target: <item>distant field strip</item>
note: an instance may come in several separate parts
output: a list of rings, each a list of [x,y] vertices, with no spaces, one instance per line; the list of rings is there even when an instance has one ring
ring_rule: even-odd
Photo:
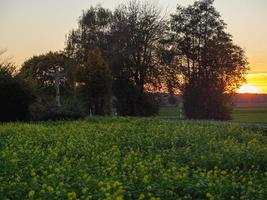
[[[236,108],[232,116],[233,117],[233,121],[248,122],[254,122],[263,123],[267,123],[267,107],[263,107],[257,108],[258,107],[254,108],[253,107],[249,108]]]
[[[267,123],[267,107],[245,107],[243,108],[235,108],[232,115],[232,121],[237,122],[242,122],[261,123]],[[165,118],[173,118],[179,119],[179,108],[177,107],[161,107],[159,116]]]

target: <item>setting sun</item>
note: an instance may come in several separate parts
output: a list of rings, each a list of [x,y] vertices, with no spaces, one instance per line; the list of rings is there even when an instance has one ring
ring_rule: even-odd
[[[237,92],[240,93],[259,93],[261,92],[259,87],[251,85],[246,84],[242,86],[241,86]]]
[[[246,78],[246,83],[241,86],[237,91],[237,93],[248,93],[267,94],[267,86],[266,82],[267,78],[267,73],[250,73],[252,74],[248,74]]]

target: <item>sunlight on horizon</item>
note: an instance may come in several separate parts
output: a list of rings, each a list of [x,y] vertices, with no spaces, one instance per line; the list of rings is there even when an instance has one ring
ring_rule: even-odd
[[[239,88],[237,92],[237,93],[244,94],[244,93],[257,94],[261,93],[261,89],[259,87],[247,84],[245,84]]]
[[[252,74],[248,74],[246,78],[246,83],[243,84],[237,91],[237,93],[254,93],[267,94],[267,82],[266,84],[267,77],[267,73],[250,73]]]

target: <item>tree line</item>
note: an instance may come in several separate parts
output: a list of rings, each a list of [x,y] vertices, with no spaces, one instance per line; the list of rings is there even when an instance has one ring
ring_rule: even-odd
[[[50,52],[46,54],[32,57],[25,62],[15,77],[23,81],[34,95],[34,100],[29,97],[29,102],[26,106],[35,117],[46,111],[53,111],[57,110],[85,115],[91,114],[96,115],[109,115],[114,107],[117,114],[123,116],[151,116],[158,114],[159,100],[156,92],[162,90],[172,94],[179,91],[183,98],[184,110],[186,117],[192,119],[229,119],[232,107],[231,96],[240,85],[244,82],[246,73],[248,69],[248,63],[243,49],[234,43],[232,37],[226,30],[226,25],[213,5],[213,0],[200,0],[186,7],[178,5],[175,13],[165,17],[159,8],[150,3],[133,0],[112,10],[97,6],[84,11],[79,19],[78,28],[71,31],[68,35],[65,49],[60,52]],[[66,75],[60,79],[63,104],[62,108],[55,107],[55,98],[54,79],[50,74],[59,70]]]

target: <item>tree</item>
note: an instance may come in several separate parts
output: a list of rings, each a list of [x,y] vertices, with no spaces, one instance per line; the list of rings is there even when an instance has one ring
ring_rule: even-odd
[[[132,1],[125,5],[122,5],[115,10],[113,16],[113,21],[111,29],[111,40],[112,48],[111,66],[115,82],[126,82],[128,86],[129,92],[124,86],[123,90],[119,84],[114,84],[115,95],[120,94],[120,99],[117,95],[118,105],[122,105],[126,102],[129,104],[123,109],[118,110],[127,110],[127,106],[132,108],[132,111],[127,114],[132,115],[147,115],[148,113],[145,112],[148,101],[152,104],[156,105],[151,96],[152,95],[145,94],[145,87],[149,85],[158,86],[161,82],[160,75],[164,72],[159,64],[158,49],[159,51],[160,41],[164,35],[166,28],[166,21],[162,18],[159,10],[153,5],[146,3],[142,3],[139,1]],[[157,108],[155,111],[148,115],[156,114]],[[122,111],[123,115],[126,113]]]
[[[223,21],[213,5],[213,0],[203,0],[195,2],[192,6],[184,7],[178,6],[176,13],[171,16],[171,30],[173,39],[172,48],[176,53],[174,60],[180,67],[180,88],[183,96],[185,113],[188,118],[223,119],[229,119],[231,110],[231,95],[241,84],[248,69],[248,64],[243,50],[238,46],[233,43],[232,36],[226,32],[226,25]]]
[[[33,102],[35,98],[29,86],[22,80],[18,78],[13,76],[15,67],[11,62],[1,62],[0,65],[0,122],[5,122],[23,120],[29,120],[31,116],[30,115],[30,106]]]
[[[75,59],[79,65],[87,61],[87,57],[90,51],[95,50],[93,49],[99,48],[106,58],[109,51],[108,46],[109,48],[109,40],[110,28],[112,20],[112,12],[100,6],[92,7],[86,11],[84,11],[78,22],[78,29],[72,30],[68,36],[66,49],[67,55]]]
[[[85,64],[81,65],[77,72],[77,80],[83,92],[86,102],[88,109],[91,110],[92,114],[97,115],[105,115],[110,114],[111,110],[111,89],[112,77],[111,72],[107,64],[102,57],[100,49],[95,49],[89,53],[87,61]]]
[[[152,100],[151,95],[145,94],[145,85],[153,85],[155,86],[161,84],[159,78],[162,73],[162,69],[158,61],[158,54],[159,44],[163,34],[165,33],[166,23],[162,18],[158,9],[152,5],[138,1],[132,1],[127,4],[119,6],[114,12],[112,12],[99,6],[94,8],[92,7],[81,15],[78,29],[72,31],[68,37],[66,50],[68,55],[76,59],[79,64],[85,63],[88,52],[98,47],[103,54],[103,58],[108,61],[108,64],[111,69],[113,77],[113,90],[118,102],[117,106],[126,105],[116,109],[120,111],[118,114],[127,115],[139,115],[144,112],[147,105],[142,105],[142,102],[148,102]],[[116,83],[120,82],[128,82],[123,88]],[[134,109],[128,113],[130,107]],[[134,91],[130,96],[129,94]],[[151,103],[156,103],[152,101]]]
[[[39,98],[41,104],[42,104],[46,110],[49,105],[55,105],[55,80],[52,75],[52,73],[59,71],[66,74],[60,81],[62,96],[68,97],[72,95],[73,91],[74,83],[72,76],[72,70],[74,65],[73,61],[62,53],[56,52],[49,52],[49,53],[37,56],[34,56],[23,63],[22,67],[17,76],[24,80],[34,88]]]

